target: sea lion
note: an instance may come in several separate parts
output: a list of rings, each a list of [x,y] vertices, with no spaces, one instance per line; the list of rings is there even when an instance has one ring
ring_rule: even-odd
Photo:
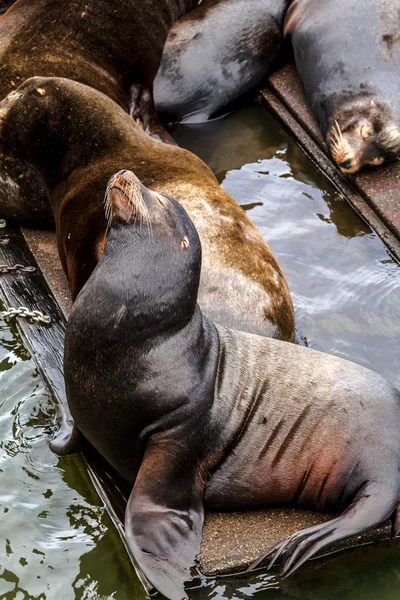
[[[174,143],[171,137],[161,125],[155,111],[152,91],[154,78],[159,66],[163,49],[169,30],[176,19],[197,4],[198,0],[99,0],[89,3],[85,0],[69,0],[65,3],[54,0],[18,0],[0,19],[0,100],[31,76],[61,76],[89,85],[106,94],[132,115],[135,120],[149,133],[169,143]],[[42,226],[53,226],[52,217],[48,210],[48,199],[43,185],[37,173],[0,146],[0,182],[1,216],[21,222],[31,215],[33,224],[39,221]]]
[[[256,0],[249,3],[248,0],[205,0],[201,5],[176,22],[168,37],[154,86],[154,94],[157,109],[165,122],[200,122],[227,111],[234,104],[252,95],[256,95],[271,69],[271,64],[279,52],[282,39],[283,18],[290,0]]]
[[[332,157],[344,173],[355,173],[366,166],[376,166],[396,158],[400,149],[400,47],[398,42],[400,25],[400,0],[342,0],[336,3],[329,0],[293,0],[285,19],[285,37],[290,39],[293,47],[296,65],[312,109],[318,121]]]
[[[203,244],[203,265],[199,301],[205,313],[219,323],[290,341],[294,339],[294,312],[287,284],[276,260],[260,233],[253,226],[243,210],[223,191],[209,168],[198,158],[188,151],[160,143],[144,133],[122,109],[106,96],[89,87],[69,80],[57,78],[33,78],[25,83],[0,103],[0,140],[20,157],[34,166],[40,173],[47,186],[55,219],[59,253],[74,300],[96,265],[104,247],[106,224],[103,208],[104,195],[108,181],[113,174],[124,166],[134,170],[144,183],[155,191],[175,198],[185,206],[195,223]]]
[[[204,510],[243,510],[264,506],[293,505],[325,511],[339,511],[341,516],[293,535],[275,550],[274,560],[283,555],[282,573],[288,575],[321,548],[335,541],[358,534],[393,516],[393,536],[400,530],[398,506],[400,499],[400,392],[379,375],[346,360],[284,342],[225,328],[204,317],[197,303],[201,261],[201,243],[186,211],[173,199],[147,189],[132,172],[122,171],[111,179],[105,206],[110,218],[110,232],[101,259],[75,302],[66,330],[64,369],[68,401],[76,427],[133,487],[126,510],[125,531],[130,552],[154,587],[171,600],[185,599],[184,582],[190,580],[190,569],[200,548]]]

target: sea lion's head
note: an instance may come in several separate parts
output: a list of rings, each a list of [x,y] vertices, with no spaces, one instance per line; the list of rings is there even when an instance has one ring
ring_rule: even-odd
[[[345,103],[336,112],[330,121],[327,134],[327,142],[332,157],[344,174],[353,174],[368,166],[377,166],[396,159],[400,149],[400,129],[394,120],[389,106],[375,98],[367,96],[360,99],[354,99]]]
[[[109,98],[88,86],[63,78],[34,77],[27,80],[0,102],[0,140],[20,158],[35,166],[42,176],[49,190],[62,181],[66,180],[72,171],[89,165],[108,153],[113,151],[122,138],[121,115],[125,117],[126,113]]]
[[[27,80],[20,86],[8,94],[0,103],[0,139],[21,157],[32,163],[36,162],[35,158],[43,152],[45,141],[49,147],[48,141],[52,138],[61,117],[61,103],[57,101],[47,78],[36,77]],[[53,158],[52,154],[49,150],[45,155],[50,162]],[[68,106],[64,105],[64,109],[68,110]]]
[[[105,197],[105,212],[108,223],[104,251],[98,265],[87,285],[93,285],[93,279],[99,283],[111,278],[113,289],[109,302],[123,300],[135,313],[136,327],[143,329],[180,327],[192,317],[196,308],[201,266],[201,246],[198,234],[190,218],[182,206],[175,200],[146,188],[132,172],[123,170],[114,175],[109,182]]]

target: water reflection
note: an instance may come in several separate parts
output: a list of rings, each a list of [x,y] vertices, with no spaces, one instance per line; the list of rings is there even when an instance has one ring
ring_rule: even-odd
[[[221,577],[217,583],[210,581],[202,588],[194,590],[191,594],[191,600],[203,600],[211,598],[217,600],[244,599],[252,597],[258,600],[282,600],[292,598],[304,600],[392,600],[399,598],[400,580],[400,543],[385,542],[374,546],[367,546],[360,550],[349,550],[338,556],[333,555],[317,561],[310,561],[298,572],[286,580],[279,580],[272,575],[260,572],[252,575],[241,575],[234,577]]]
[[[0,594],[1,600],[106,599],[110,598],[123,599],[145,597],[140,585],[134,576],[127,556],[88,478],[84,464],[78,455],[59,460],[48,448],[47,431],[52,408],[47,392],[34,364],[15,331],[2,323],[0,327]]]
[[[347,204],[330,183],[312,164],[297,145],[261,106],[254,104],[223,119],[202,125],[178,127],[174,133],[178,143],[193,151],[209,164],[225,190],[245,208],[256,227],[261,231],[277,257],[289,283],[296,312],[297,324],[302,334],[307,336],[311,346],[352,360],[375,370],[400,387],[400,348],[397,342],[400,331],[400,267],[389,256],[380,240]]]

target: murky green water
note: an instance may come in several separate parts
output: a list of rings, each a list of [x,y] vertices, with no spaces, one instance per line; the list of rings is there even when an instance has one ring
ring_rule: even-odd
[[[81,600],[113,598],[120,600],[143,597],[143,593],[131,569],[125,552],[88,478],[80,456],[58,459],[48,448],[48,427],[51,420],[52,407],[48,394],[31,358],[15,330],[0,322],[0,600]]]
[[[242,205],[269,242],[287,277],[295,305],[298,326],[314,347],[346,357],[372,368],[400,386],[400,346],[397,342],[400,328],[400,268],[387,254],[381,242],[340,198],[275,121],[269,118],[261,107],[254,105],[222,120],[200,126],[181,127],[175,132],[178,142],[194,151],[210,165],[227,191]],[[37,600],[142,599],[144,594],[129,565],[127,557],[86,475],[84,466],[79,457],[59,459],[50,452],[47,443],[51,418],[51,402],[34,364],[15,330],[0,322],[0,600]],[[221,578],[189,593],[192,599],[254,597],[258,600],[293,598],[320,600],[391,600],[400,596],[400,545],[384,545],[347,553],[338,558],[305,565],[301,572],[283,583],[269,574],[257,573],[245,578]]]

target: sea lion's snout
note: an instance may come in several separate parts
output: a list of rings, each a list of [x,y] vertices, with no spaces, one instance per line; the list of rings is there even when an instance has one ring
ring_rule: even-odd
[[[168,207],[168,200],[159,194],[146,188],[132,171],[126,170],[121,170],[112,177],[108,183],[105,198],[105,213],[110,227],[113,218],[126,223],[138,222],[139,224],[150,221],[150,211],[156,206]]]
[[[21,92],[16,90],[8,94],[0,103],[0,124],[3,123],[7,115],[9,108],[17,101],[23,98],[24,94]]]
[[[364,143],[367,124],[365,122],[358,132],[354,132],[353,130],[344,132],[338,121],[335,121],[334,125],[329,130],[327,138],[329,150],[333,159],[337,164],[342,172],[346,174],[351,174],[356,172],[361,168],[360,157]],[[360,134],[364,131],[364,137]]]
[[[392,118],[390,107],[373,100],[364,103],[352,103],[342,110],[340,117],[332,123],[328,130],[327,139],[328,146],[333,159],[344,174],[353,174],[365,167],[371,166],[375,167],[395,159],[400,151],[400,129]]]
[[[131,222],[138,218],[143,219],[147,215],[148,211],[143,198],[143,187],[140,181],[133,172],[126,170],[121,170],[112,177],[108,183],[105,198],[105,209],[106,217],[110,223],[113,218],[117,218],[124,222]]]

